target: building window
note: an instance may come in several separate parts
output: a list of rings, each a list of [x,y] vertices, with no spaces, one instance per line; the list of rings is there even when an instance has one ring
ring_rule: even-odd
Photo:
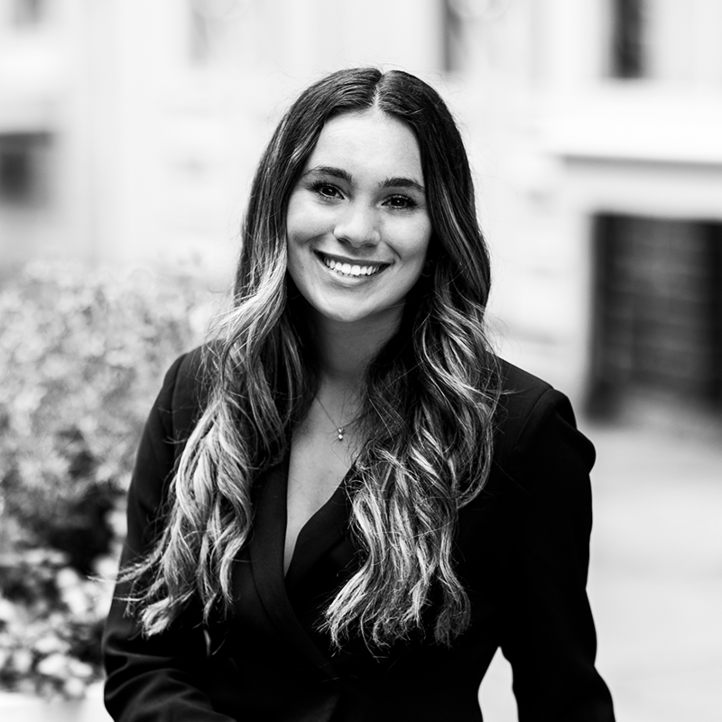
[[[462,35],[463,25],[461,14],[457,4],[452,0],[444,0],[443,5],[443,67],[444,71],[449,72],[460,70],[462,65],[461,49],[463,39]]]
[[[207,14],[202,12],[200,4],[195,0],[191,0],[190,7],[190,54],[191,60],[197,63],[204,63],[209,59],[211,48],[211,39],[212,31],[211,22]]]
[[[441,0],[441,8],[442,14],[440,27],[442,52],[442,66],[444,71],[449,72],[463,70],[469,62],[469,43],[473,41],[469,36],[469,26],[480,24],[487,25],[487,31],[491,22],[504,15],[510,7],[512,0]],[[476,31],[471,30],[475,37],[474,42],[478,42]]]
[[[253,0],[189,0],[190,22],[190,56],[193,61],[201,64],[213,59],[218,50],[219,41],[228,27],[236,20],[244,15],[251,7]]]
[[[50,141],[48,134],[34,133],[0,134],[0,203],[7,205],[31,205],[39,202],[43,199],[47,176],[47,153]]]
[[[36,25],[42,21],[45,9],[45,0],[14,0],[13,9],[13,18],[15,25],[22,26]]]
[[[645,31],[646,27],[645,8],[645,0],[612,0],[611,45],[611,76],[615,78],[627,79],[644,77],[647,73],[645,51]]]
[[[629,409],[629,404],[654,404],[666,407],[704,410],[722,417],[722,222],[692,221],[605,214],[598,217],[596,223],[596,278],[591,410],[599,415],[614,416]]]

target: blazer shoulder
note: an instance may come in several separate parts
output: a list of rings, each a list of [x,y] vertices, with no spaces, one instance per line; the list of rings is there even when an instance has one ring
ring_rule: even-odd
[[[546,425],[552,417],[558,418],[572,428],[576,428],[576,419],[569,400],[566,395],[556,389],[549,383],[503,359],[499,359],[500,398],[496,416],[496,444],[495,455],[497,463],[506,467],[511,456],[524,449],[538,435],[537,431]]]
[[[499,359],[499,379],[500,395],[496,421],[498,430],[506,437],[519,436],[525,427],[536,414],[546,406],[545,402],[552,400],[546,398],[554,389],[549,383],[503,359]]]
[[[196,348],[178,357],[167,371],[159,398],[159,411],[167,417],[173,440],[181,443],[187,439],[207,404],[212,386],[212,350],[207,344]]]
[[[503,406],[518,413],[522,412],[524,408],[531,408],[542,395],[553,388],[549,383],[499,357],[498,364],[502,399],[507,398],[507,403]]]

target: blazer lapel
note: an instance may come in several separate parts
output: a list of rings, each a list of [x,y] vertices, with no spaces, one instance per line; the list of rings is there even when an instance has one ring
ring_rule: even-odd
[[[292,590],[303,583],[305,577],[319,560],[340,544],[343,544],[343,561],[349,565],[354,559],[354,549],[347,540],[347,533],[350,511],[346,490],[346,485],[351,474],[351,469],[329,500],[311,517],[301,530],[298,536],[293,556],[285,577],[286,589]]]
[[[306,657],[330,676],[335,676],[330,660],[308,635],[296,615],[287,595],[283,566],[286,520],[287,461],[269,470],[260,481],[256,502],[254,531],[248,547],[254,580],[259,595],[268,614],[277,628],[290,643],[303,652]],[[295,555],[289,573],[296,566],[306,569],[343,535],[343,523],[336,523],[326,529],[326,525],[310,534],[303,533],[309,531],[304,527],[297,542],[297,548],[305,534],[309,552]],[[334,504],[330,515],[340,522],[339,516],[345,516],[345,504]],[[337,490],[336,494],[343,498],[343,492]],[[294,570],[294,577],[298,577],[298,572]]]

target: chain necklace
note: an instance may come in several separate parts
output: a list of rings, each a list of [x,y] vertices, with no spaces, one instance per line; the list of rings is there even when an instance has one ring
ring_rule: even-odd
[[[342,426],[338,425],[319,398],[316,396],[316,400],[326,415],[332,423],[336,429],[337,437],[338,441],[344,441],[344,434],[346,433],[346,429],[353,421],[353,420]]]

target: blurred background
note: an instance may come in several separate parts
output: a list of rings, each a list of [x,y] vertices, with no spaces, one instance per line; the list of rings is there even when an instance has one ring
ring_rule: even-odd
[[[89,320],[80,332],[95,342],[110,328],[123,329],[88,361],[85,342],[82,364],[94,363],[91,379],[110,364],[125,381],[80,409],[71,434],[53,422],[66,475],[87,480],[81,494],[105,482],[121,497],[130,461],[109,472],[100,459],[120,435],[131,450],[161,373],[173,354],[202,337],[202,324],[230,281],[247,189],[261,151],[290,99],[310,82],[339,67],[365,64],[409,70],[437,87],[462,126],[475,173],[481,220],[492,250],[496,281],[489,313],[500,353],[568,392],[599,452],[590,592],[599,630],[599,665],[616,699],[619,721],[720,720],[722,713],[722,533],[722,82],[722,4],[717,0],[277,0],[0,0],[0,285],[6,298],[1,337],[6,378],[0,390],[5,518],[29,458],[19,439],[55,397],[29,394],[44,383],[65,394],[73,387],[65,376],[80,368],[64,346],[72,328],[55,323],[64,296],[67,310]],[[482,689],[486,719],[515,720],[508,667],[498,658]],[[86,420],[130,383],[136,402],[124,432],[110,424],[102,444]],[[140,317],[148,326],[142,337],[155,348],[141,383],[118,353],[133,342]],[[129,304],[138,312],[111,324],[97,309]],[[17,679],[23,661],[6,663],[7,679]],[[77,470],[80,446],[93,470]],[[0,603],[0,686],[2,663],[3,610]],[[82,577],[89,565],[74,560],[72,567]],[[97,512],[112,518],[113,499]],[[53,370],[36,375],[51,356]]]

